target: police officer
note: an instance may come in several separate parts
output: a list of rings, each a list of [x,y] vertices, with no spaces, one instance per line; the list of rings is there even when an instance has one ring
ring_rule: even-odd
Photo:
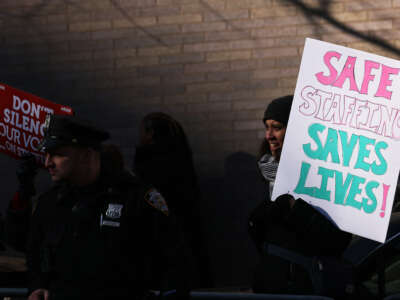
[[[44,138],[41,145],[46,155],[45,166],[48,170],[54,184],[51,189],[39,197],[37,206],[33,214],[27,252],[27,262],[30,280],[29,291],[29,300],[46,299],[143,299],[150,289],[163,290],[173,289],[176,284],[176,261],[181,252],[180,235],[177,230],[175,219],[170,212],[162,196],[153,188],[145,185],[134,176],[113,164],[113,160],[101,156],[101,143],[109,137],[108,133],[72,116],[58,116],[54,115],[49,118]]]

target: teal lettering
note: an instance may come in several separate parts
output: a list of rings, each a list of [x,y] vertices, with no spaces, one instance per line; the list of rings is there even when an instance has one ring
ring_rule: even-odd
[[[375,152],[380,162],[379,166],[375,161],[371,166],[371,169],[374,174],[377,175],[382,175],[386,173],[387,167],[387,163],[383,156],[381,152],[381,149],[386,149],[388,146],[389,145],[385,142],[381,141],[377,143],[375,147]]]
[[[338,164],[340,163],[338,149],[338,142],[337,131],[333,129],[329,128],[328,131],[327,138],[323,151],[322,151],[320,159],[324,161],[327,161],[327,157],[330,153],[331,154],[332,160],[332,162]]]
[[[342,147],[343,157],[343,166],[348,166],[356,144],[358,140],[358,136],[353,134],[352,135],[349,142],[347,142],[347,132],[343,131],[339,131]]]
[[[355,197],[357,195],[361,193],[361,188],[360,190],[359,185],[365,182],[365,178],[362,178],[355,175],[353,175],[353,178],[346,202],[346,206],[351,206],[356,208],[360,210],[362,206],[362,203],[356,200]]]
[[[369,182],[368,182],[365,188],[365,191],[368,197],[369,198],[364,198],[362,199],[363,203],[363,209],[366,213],[370,214],[374,212],[376,208],[377,204],[377,200],[375,195],[373,191],[373,189],[376,189],[379,185],[379,183],[375,181],[371,181]],[[370,199],[370,204],[369,202]]]
[[[315,188],[309,187],[305,187],[306,178],[307,178],[311,166],[309,163],[303,162],[302,163],[301,168],[299,181],[294,191],[295,193],[299,194],[303,194],[311,196],[314,196],[315,191],[314,193]]]
[[[315,197],[321,199],[329,201],[330,199],[330,191],[327,190],[327,187],[328,179],[333,177],[334,175],[334,171],[332,170],[321,167],[319,167],[318,172],[318,174],[322,176],[321,183],[321,185],[319,189],[316,189],[315,193]]]
[[[313,159],[319,159],[321,155],[321,153],[323,149],[322,144],[319,138],[318,133],[318,132],[322,132],[326,127],[323,125],[316,123],[315,123],[310,126],[309,125],[308,131],[309,135],[315,142],[317,146],[317,149],[313,150],[311,148],[311,143],[305,144],[303,146],[304,153],[310,158]]]
[[[350,139],[347,132],[330,128],[328,128],[327,137],[324,145],[319,136],[327,127],[318,123],[314,123],[308,127],[308,134],[314,143],[303,144],[303,151],[309,158],[324,161],[328,161],[328,156],[331,155],[331,163],[340,164],[345,167],[349,167],[351,161],[354,153],[358,149],[357,157],[355,158],[354,169],[360,169],[366,172],[372,171],[376,175],[383,175],[387,170],[388,165],[383,155],[383,151],[388,147],[388,143],[381,141],[376,143],[375,139],[370,138],[360,135],[352,134]],[[371,152],[372,147],[369,145],[373,145],[377,159],[372,162],[368,162]],[[340,136],[340,140],[342,149],[342,157],[340,157],[338,140]]]
[[[348,190],[353,178],[353,175],[349,173],[346,177],[346,179],[344,183],[343,180],[343,176],[342,172],[338,171],[335,171],[335,198],[334,203],[336,204],[345,205],[345,199],[347,191]]]
[[[334,204],[341,205],[350,206],[369,214],[373,213],[377,207],[377,199],[375,195],[375,190],[379,187],[379,183],[375,181],[370,181],[365,184],[366,179],[349,173],[347,174],[345,180],[343,174],[341,171],[329,169],[322,167],[318,167],[318,174],[321,175],[321,182],[320,187],[306,187],[305,185],[312,165],[303,161],[301,166],[300,177],[294,192],[298,194],[306,195],[323,200],[330,201],[331,197],[331,190],[328,190],[328,183],[330,178],[334,178],[335,182],[334,186],[335,190]],[[357,195],[361,195],[362,190],[365,194],[357,200]]]
[[[365,158],[369,157],[370,153],[370,150],[366,149],[367,145],[376,143],[375,142],[375,140],[363,136],[359,136],[359,152],[358,156],[357,161],[354,167],[356,169],[361,169],[367,172],[369,171],[370,167],[370,165],[364,161],[364,157]]]

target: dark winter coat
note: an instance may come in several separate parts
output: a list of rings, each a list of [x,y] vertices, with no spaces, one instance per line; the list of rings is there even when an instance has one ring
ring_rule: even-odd
[[[147,183],[154,185],[164,196],[169,207],[175,212],[179,224],[184,234],[188,260],[185,264],[183,272],[187,274],[188,285],[191,287],[209,287],[212,285],[211,278],[209,271],[209,264],[201,222],[199,207],[201,198],[191,154],[184,146],[171,142],[166,142],[162,144],[151,144],[137,147],[134,159],[133,172]],[[198,273],[200,278],[196,279],[197,275],[192,273]],[[189,278],[189,273],[191,273],[193,278]]]
[[[140,297],[149,289],[168,289],[176,287],[176,265],[182,246],[174,217],[151,187],[140,182],[137,178],[126,172],[111,175],[103,172],[99,180],[93,185],[82,188],[73,188],[65,184],[58,184],[41,196],[32,218],[27,257],[27,263],[31,279],[29,287],[30,291],[40,288],[48,288],[55,299],[125,299],[126,295],[133,299]]]
[[[260,262],[256,269],[253,284],[254,291],[258,293],[301,294],[313,294],[313,288],[307,272],[300,266],[291,263],[274,255],[265,254],[264,249],[265,244],[274,244],[306,256],[323,256],[340,257],[350,242],[352,235],[339,229],[329,218],[316,208],[301,199],[297,199],[291,209],[289,202],[290,195],[282,195],[275,201],[265,201],[255,208],[249,219],[249,232],[260,252]]]

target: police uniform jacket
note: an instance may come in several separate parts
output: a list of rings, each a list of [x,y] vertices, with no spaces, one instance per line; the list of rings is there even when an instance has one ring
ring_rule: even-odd
[[[174,287],[176,276],[176,262],[180,252],[180,238],[173,215],[169,212],[165,202],[159,193],[150,187],[146,186],[130,173],[108,174],[103,170],[101,176],[94,184],[81,188],[74,188],[65,183],[57,184],[41,197],[32,217],[31,228],[28,245],[27,262],[30,278],[30,292],[40,288],[49,289],[53,299],[78,299],[82,298],[105,299],[119,299],[129,295],[132,299],[143,296],[148,289],[169,289]]]

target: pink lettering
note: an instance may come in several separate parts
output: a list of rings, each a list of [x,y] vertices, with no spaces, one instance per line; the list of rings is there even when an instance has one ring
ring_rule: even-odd
[[[350,80],[350,90],[357,91],[358,93],[358,89],[354,76],[354,70],[356,59],[356,57],[353,57],[349,56],[338,79],[332,85],[337,87],[342,88],[345,80],[348,79]]]
[[[322,71],[316,74],[315,74],[317,78],[320,83],[325,85],[329,85],[333,83],[337,75],[337,72],[335,68],[331,65],[330,61],[333,56],[339,60],[341,56],[341,54],[337,52],[333,51],[328,51],[324,56],[324,62],[325,64],[328,68],[330,72],[330,76],[325,76]]]
[[[321,84],[334,86],[342,89],[345,81],[349,79],[349,90],[357,92],[364,95],[370,95],[369,91],[370,83],[379,79],[379,84],[371,85],[378,88],[377,89],[374,97],[383,97],[390,100],[393,92],[387,89],[392,85],[392,75],[399,75],[400,71],[400,68],[393,68],[374,61],[366,60],[364,62],[364,69],[363,80],[358,82],[361,82],[361,88],[358,87],[356,78],[360,72],[356,72],[357,57],[348,56],[338,77],[338,72],[334,65],[332,65],[332,59],[335,58],[338,62],[343,57],[340,53],[333,51],[329,51],[324,54],[323,60],[325,65],[329,71],[328,75],[323,72],[319,72],[315,74],[316,78]],[[374,74],[373,69],[380,70],[381,76],[379,77]]]
[[[324,91],[311,86],[307,86],[302,89],[300,99],[303,102],[295,107],[303,116],[338,125],[343,125],[359,129],[365,131],[373,132],[381,136],[384,136],[396,140],[400,140],[400,110],[396,108],[391,108],[386,105],[379,104],[366,100],[356,98],[348,95],[335,93],[328,90]]]
[[[374,69],[379,69],[380,65],[379,63],[367,60],[366,62],[365,60],[365,68],[364,73],[365,71],[364,78],[362,84],[360,93],[363,94],[368,94],[368,89],[370,81],[373,81],[375,77],[375,75],[371,75],[371,70]]]
[[[381,75],[379,87],[377,93],[374,95],[377,97],[383,97],[390,100],[391,98],[392,92],[387,90],[387,86],[390,86],[392,82],[393,81],[389,78],[391,74],[397,75],[399,72],[399,68],[393,68],[383,65],[382,66],[382,73]]]

